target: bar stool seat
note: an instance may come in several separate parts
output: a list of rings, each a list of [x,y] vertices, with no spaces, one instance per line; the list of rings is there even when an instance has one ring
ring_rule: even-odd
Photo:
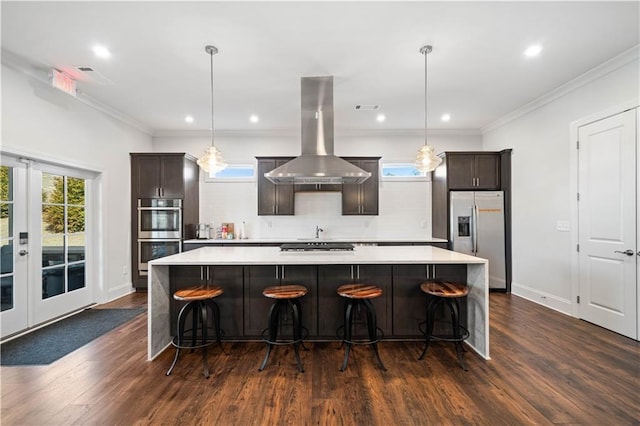
[[[459,313],[460,313],[459,299],[468,295],[469,291],[469,287],[463,284],[444,280],[430,280],[421,284],[420,288],[423,293],[427,295],[428,299],[426,307],[426,321],[422,323],[426,325],[424,330],[421,330],[425,336],[425,346],[418,360],[423,360],[431,341],[444,341],[453,342],[455,346],[458,359],[463,370],[468,371],[461,353],[465,351],[461,343],[469,337],[469,332],[464,326],[460,325]],[[445,304],[448,308],[450,313],[452,335],[433,335],[433,331],[437,309],[441,304]]]
[[[345,346],[345,354],[340,371],[345,371],[347,366],[350,352],[352,345],[371,345],[380,368],[387,371],[379,355],[377,344],[379,341],[377,334],[378,329],[377,324],[377,318],[375,308],[370,300],[381,296],[383,292],[381,288],[373,285],[365,284],[346,284],[341,286],[337,290],[337,294],[345,299],[344,312],[344,333],[342,342]],[[353,340],[353,313],[359,306],[363,306],[366,311],[367,320],[368,340]]]
[[[219,308],[214,299],[224,293],[222,287],[213,285],[184,288],[176,291],[173,295],[174,300],[188,303],[179,311],[177,323],[178,327],[177,334],[172,341],[172,345],[177,348],[173,362],[165,375],[170,375],[178,360],[181,349],[202,349],[204,377],[209,378],[209,372],[207,360],[207,346],[217,342],[222,347],[221,340],[224,332],[220,329],[220,315]],[[208,337],[209,323],[209,311],[212,315],[213,327],[215,331],[216,339],[212,340]],[[188,313],[192,313],[192,325],[191,329],[184,329]]]
[[[269,326],[262,333],[262,339],[267,345],[267,352],[258,371],[263,371],[268,361],[273,346],[278,345],[293,345],[297,363],[298,370],[304,373],[304,369],[300,359],[298,345],[300,344],[304,347],[303,340],[309,332],[302,325],[302,313],[299,299],[307,294],[308,291],[306,287],[298,285],[269,286],[263,290],[263,296],[274,300],[269,312]],[[278,339],[278,331],[280,323],[280,313],[284,310],[292,315],[292,339]]]

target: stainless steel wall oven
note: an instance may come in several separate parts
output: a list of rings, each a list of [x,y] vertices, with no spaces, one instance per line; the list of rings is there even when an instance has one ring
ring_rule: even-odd
[[[138,199],[138,269],[140,275],[147,275],[149,261],[158,258],[182,252],[183,225],[182,220],[182,199]]]

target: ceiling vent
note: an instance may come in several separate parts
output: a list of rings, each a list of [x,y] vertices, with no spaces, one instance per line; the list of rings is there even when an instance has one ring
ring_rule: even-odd
[[[379,105],[372,105],[358,104],[356,105],[355,105],[354,109],[360,111],[374,111],[380,109],[381,106]]]

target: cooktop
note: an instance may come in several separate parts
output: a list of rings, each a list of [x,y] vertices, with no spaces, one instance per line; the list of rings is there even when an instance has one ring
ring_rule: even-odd
[[[354,250],[354,245],[349,243],[339,242],[325,242],[319,241],[317,242],[286,243],[285,243],[280,246],[280,251],[350,251]]]

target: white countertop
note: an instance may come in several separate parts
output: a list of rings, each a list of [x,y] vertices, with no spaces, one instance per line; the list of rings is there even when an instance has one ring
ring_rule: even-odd
[[[284,237],[282,238],[263,238],[241,239],[192,239],[183,241],[183,243],[192,244],[218,244],[222,243],[226,244],[243,243],[250,243],[254,244],[267,243],[284,243],[307,242],[335,242],[378,243],[387,243],[391,242],[396,243],[447,243],[447,239],[435,238],[420,238],[422,237],[410,238],[405,237],[399,238],[322,238],[318,239],[310,238],[298,238]]]
[[[309,251],[305,252],[297,251],[281,252],[279,247],[204,247],[150,261],[151,266],[169,265],[291,265],[295,264],[304,265],[335,264],[486,264],[488,260],[431,246],[356,246],[353,251]]]

